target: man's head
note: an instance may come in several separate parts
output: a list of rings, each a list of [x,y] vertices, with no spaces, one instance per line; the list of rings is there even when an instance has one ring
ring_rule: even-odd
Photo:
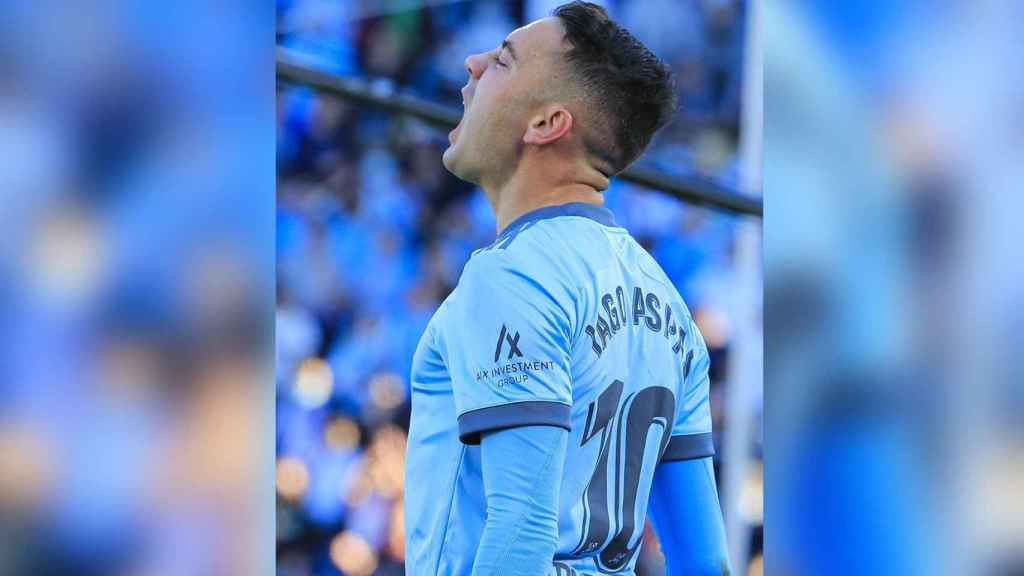
[[[469,56],[465,62],[470,78],[462,91],[465,108],[463,119],[449,137],[451,145],[442,157],[445,167],[460,178],[479,184],[501,183],[513,174],[525,157],[545,157],[580,160],[608,177],[619,172],[639,156],[655,132],[668,122],[676,106],[670,69],[622,27],[610,20],[604,9],[591,3],[573,2],[556,9],[553,17],[541,19],[512,32],[501,45],[490,52]]]

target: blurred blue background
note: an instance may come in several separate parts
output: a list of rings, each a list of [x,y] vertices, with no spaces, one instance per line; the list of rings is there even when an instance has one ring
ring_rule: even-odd
[[[860,0],[849,2],[764,2],[764,184],[766,192],[765,264],[766,498],[771,546],[766,556],[766,572],[797,575],[956,575],[1011,576],[1024,573],[1024,399],[1019,358],[1024,330],[1024,262],[1020,249],[1024,155],[1024,68],[1019,63],[1024,3],[1001,0],[927,2]]]
[[[496,224],[483,192],[452,177],[440,163],[447,133],[411,119],[318,94],[308,87],[278,84],[277,301],[277,500],[279,574],[402,574],[402,484],[410,363],[417,343],[434,309],[455,285],[470,252],[493,241]],[[421,3],[292,0],[278,2],[277,44],[302,64],[461,109],[459,89],[466,83],[465,56],[496,47],[511,30],[551,12],[559,2],[450,1]],[[660,133],[639,162],[670,174],[703,177],[734,189],[740,186],[740,133],[746,3],[732,0],[626,0],[605,3],[613,15],[674,68],[680,98],[676,120]],[[735,322],[737,217],[688,205],[661,193],[614,180],[605,197],[617,220],[654,254],[692,310],[712,352],[712,402],[719,445],[725,425],[721,417]],[[745,517],[755,528],[760,522],[760,465],[754,465],[744,483]],[[648,529],[641,575],[663,574],[656,542]],[[760,549],[760,532],[749,543],[755,557]],[[760,295],[760,276],[752,290]]]
[[[4,1],[0,10],[0,360],[0,574],[253,574],[273,571],[273,537],[272,376],[274,278],[274,139],[273,6],[241,2],[43,2]]]

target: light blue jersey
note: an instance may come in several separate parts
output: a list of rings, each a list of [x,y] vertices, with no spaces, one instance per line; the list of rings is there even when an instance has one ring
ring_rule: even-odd
[[[549,575],[634,574],[655,466],[660,461],[705,457],[712,454],[707,350],[686,306],[657,263],[624,229],[616,226],[608,209],[576,202],[528,212],[507,227],[492,245],[473,253],[456,288],[435,313],[418,346],[412,368],[412,413],[407,453],[405,491],[406,573],[410,575],[469,576],[487,515],[479,445],[481,433],[518,426],[547,425],[568,429],[569,438],[558,508],[559,543]]]

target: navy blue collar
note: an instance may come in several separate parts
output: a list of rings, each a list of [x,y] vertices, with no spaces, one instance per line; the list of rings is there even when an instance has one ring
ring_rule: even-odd
[[[499,240],[513,233],[529,223],[562,216],[577,216],[591,219],[603,225],[612,227],[616,226],[612,213],[605,207],[583,202],[573,202],[559,205],[547,206],[530,211],[520,216],[507,226],[498,237]]]

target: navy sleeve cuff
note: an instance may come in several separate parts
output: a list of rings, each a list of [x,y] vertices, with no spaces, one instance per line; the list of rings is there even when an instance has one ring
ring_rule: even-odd
[[[560,427],[570,431],[570,406],[556,401],[523,401],[477,409],[466,412],[458,417],[459,437],[464,444],[473,445],[479,444],[482,433],[517,427],[542,425]]]
[[[707,433],[672,436],[664,453],[661,459],[662,462],[684,460],[713,456],[715,453],[711,432]]]

